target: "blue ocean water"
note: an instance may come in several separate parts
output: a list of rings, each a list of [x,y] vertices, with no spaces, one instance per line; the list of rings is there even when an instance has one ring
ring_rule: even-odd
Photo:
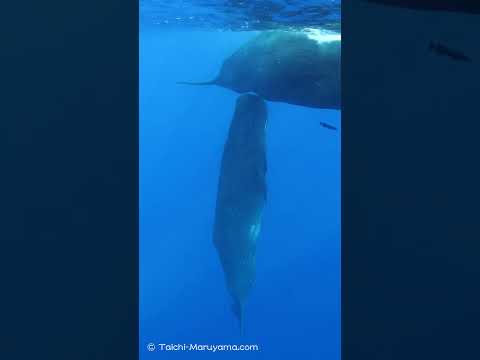
[[[192,28],[232,30],[258,30],[291,27],[313,27],[340,31],[340,14],[341,0],[335,0],[206,0],[140,0],[140,19],[142,26],[151,26],[165,28]]]
[[[268,102],[269,117],[267,130],[268,200],[264,211],[262,228],[257,247],[257,280],[245,309],[245,334],[241,337],[237,322],[230,309],[231,301],[226,289],[224,277],[212,239],[216,194],[223,147],[238,94],[219,87],[199,87],[176,85],[179,80],[208,80],[216,75],[223,60],[256,33],[252,32],[210,31],[145,27],[140,32],[140,351],[141,359],[171,358],[176,359],[204,358],[303,359],[340,360],[340,111],[301,107],[282,103]],[[257,344],[260,351],[161,351],[160,344]],[[332,131],[319,126],[321,121],[337,125],[339,132]],[[156,344],[155,351],[147,351],[148,343]]]

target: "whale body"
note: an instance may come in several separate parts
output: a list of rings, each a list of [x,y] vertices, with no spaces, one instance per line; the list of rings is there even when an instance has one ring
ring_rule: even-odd
[[[211,81],[201,82],[179,82],[183,84],[198,85],[218,85],[240,93],[254,92],[268,101],[276,101],[316,108],[340,109],[340,60],[341,42],[339,37],[320,36],[312,31],[284,31],[278,30],[262,32],[242,46],[224,61],[217,77]]]
[[[258,96],[251,94],[244,94],[237,99],[235,110],[225,145],[220,169],[213,234],[213,243],[218,253],[225,277],[227,288],[233,302],[232,309],[240,324],[242,334],[245,302],[255,282],[256,264],[256,243],[260,230],[262,214],[266,199],[266,162],[265,131],[267,119],[267,110],[265,102]]]

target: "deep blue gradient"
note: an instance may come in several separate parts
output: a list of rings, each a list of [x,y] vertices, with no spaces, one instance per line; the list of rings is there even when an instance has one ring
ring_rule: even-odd
[[[180,80],[208,80],[215,76],[223,59],[256,33],[249,32],[168,32],[164,30],[145,30],[140,33],[140,348],[141,358],[204,358],[213,356],[226,359],[241,357],[260,359],[308,359],[339,360],[340,354],[340,112],[307,108],[280,103],[268,102],[269,118],[267,131],[268,195],[257,251],[257,280],[245,311],[245,335],[241,338],[236,320],[230,310],[230,301],[212,237],[216,193],[223,146],[238,94],[219,87],[194,87],[174,84]],[[223,352],[213,355],[208,352],[146,352],[148,342],[161,343],[239,344],[259,344],[260,352]],[[319,121],[330,122],[339,128],[338,133],[321,127]]]

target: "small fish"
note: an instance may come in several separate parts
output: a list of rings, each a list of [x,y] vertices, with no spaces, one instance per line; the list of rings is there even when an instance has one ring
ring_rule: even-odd
[[[471,62],[471,59],[463,53],[459,51],[451,49],[446,46],[442,44],[431,41],[429,45],[429,50],[441,56],[447,56],[456,61]]]
[[[336,131],[338,129],[334,126],[324,122],[320,122],[320,125],[325,128]]]

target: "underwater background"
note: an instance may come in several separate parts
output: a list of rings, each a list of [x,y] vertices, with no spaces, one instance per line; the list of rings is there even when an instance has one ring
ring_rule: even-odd
[[[224,88],[177,85],[177,81],[200,81],[214,78],[223,60],[263,29],[259,20],[257,29],[242,29],[210,23],[210,28],[188,25],[165,26],[161,19],[177,18],[174,13],[154,11],[155,2],[141,2],[140,57],[140,358],[204,358],[213,356],[226,359],[241,357],[260,359],[290,359],[297,356],[302,359],[340,360],[340,111],[308,108],[277,102],[268,102],[267,147],[267,174],[268,196],[257,246],[257,280],[245,308],[245,334],[241,336],[231,305],[219,259],[212,242],[212,234],[221,157],[238,94]],[[257,344],[260,351],[218,351],[214,354],[208,351],[171,351],[147,351],[148,343],[181,344]],[[339,131],[326,130],[319,122],[334,124]],[[318,21],[331,22],[333,12]],[[311,27],[313,18],[304,20]]]

